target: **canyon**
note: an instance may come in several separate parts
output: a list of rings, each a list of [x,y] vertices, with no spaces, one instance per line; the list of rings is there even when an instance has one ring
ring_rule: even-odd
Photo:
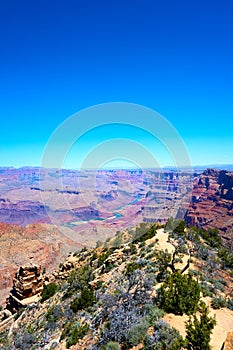
[[[206,228],[218,228],[224,238],[232,243],[233,215],[233,173],[225,170],[208,169],[201,173],[197,171],[192,172],[169,170],[118,170],[89,170],[85,171],[46,169],[26,167],[17,169],[13,168],[0,168],[0,300],[2,305],[12,285],[14,276],[19,266],[33,262],[37,262],[47,271],[52,271],[56,265],[72,251],[80,250],[83,246],[94,247],[97,241],[103,241],[114,236],[116,232],[134,227],[141,222],[149,223],[154,222],[164,223],[170,217],[184,219],[190,225]]]
[[[233,173],[225,170],[207,169],[197,178],[194,181],[192,196],[192,200],[188,209],[184,217],[187,223],[194,226],[206,228],[213,228],[217,227],[227,239],[232,239],[233,237]]]

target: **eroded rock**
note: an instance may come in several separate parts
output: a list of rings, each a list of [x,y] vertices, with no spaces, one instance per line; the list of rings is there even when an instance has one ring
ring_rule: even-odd
[[[13,281],[13,287],[7,300],[7,309],[14,313],[22,307],[28,304],[36,301],[40,295],[43,289],[44,279],[43,275],[41,273],[41,266],[32,263],[27,265],[21,266],[17,272]]]
[[[233,226],[233,172],[222,171],[213,169],[208,169],[194,181],[192,200],[185,215],[185,219],[188,225],[206,228],[218,228],[230,238],[233,238],[231,234]]]
[[[227,337],[222,349],[223,350],[232,350],[233,348],[233,332],[229,332],[227,335]]]

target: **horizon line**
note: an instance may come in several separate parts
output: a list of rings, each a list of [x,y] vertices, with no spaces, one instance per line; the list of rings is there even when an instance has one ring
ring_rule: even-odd
[[[188,166],[187,165],[176,167],[178,166],[172,165],[167,165],[159,167],[143,167],[145,168],[125,166],[123,167],[117,166],[101,168],[74,168],[76,167],[65,168],[43,167],[39,165],[24,165],[20,166],[8,165],[10,166],[4,165],[5,166],[0,165],[0,169],[16,169],[16,170],[29,168],[46,169],[67,170],[79,171],[90,170],[103,170],[101,171],[108,170],[142,170],[140,171],[149,170],[162,170],[177,169],[175,170],[184,169],[206,168],[214,168],[229,167],[233,168],[233,163],[226,163],[222,164],[218,163],[219,164],[199,164]]]

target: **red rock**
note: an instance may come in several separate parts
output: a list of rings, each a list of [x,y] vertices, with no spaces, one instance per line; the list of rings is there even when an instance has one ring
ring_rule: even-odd
[[[26,264],[37,263],[42,266],[42,271],[45,270],[49,272],[53,271],[58,266],[60,262],[64,260],[70,251],[80,249],[81,245],[73,241],[60,233],[56,228],[42,224],[30,225],[25,228],[14,225],[9,225],[0,223],[0,305],[4,304],[6,296],[7,296],[13,284],[13,279],[16,272],[20,266]]]
[[[192,200],[188,209],[185,215],[186,222],[190,225],[206,228],[212,228],[216,227],[227,236],[233,238],[231,231],[233,227],[233,196],[232,192],[233,180],[233,172],[221,171],[212,169],[208,169],[199,177],[195,179],[193,189]]]

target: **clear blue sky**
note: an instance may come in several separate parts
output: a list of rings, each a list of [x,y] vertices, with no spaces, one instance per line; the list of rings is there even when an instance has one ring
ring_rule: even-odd
[[[233,163],[233,0],[91,0],[9,0],[0,2],[0,30],[1,42],[0,69],[1,130],[0,145],[0,166],[39,165],[43,149],[51,134],[62,121],[79,110],[100,103],[116,101],[130,102],[144,105],[157,111],[170,121],[177,130],[186,144],[193,164]]]

